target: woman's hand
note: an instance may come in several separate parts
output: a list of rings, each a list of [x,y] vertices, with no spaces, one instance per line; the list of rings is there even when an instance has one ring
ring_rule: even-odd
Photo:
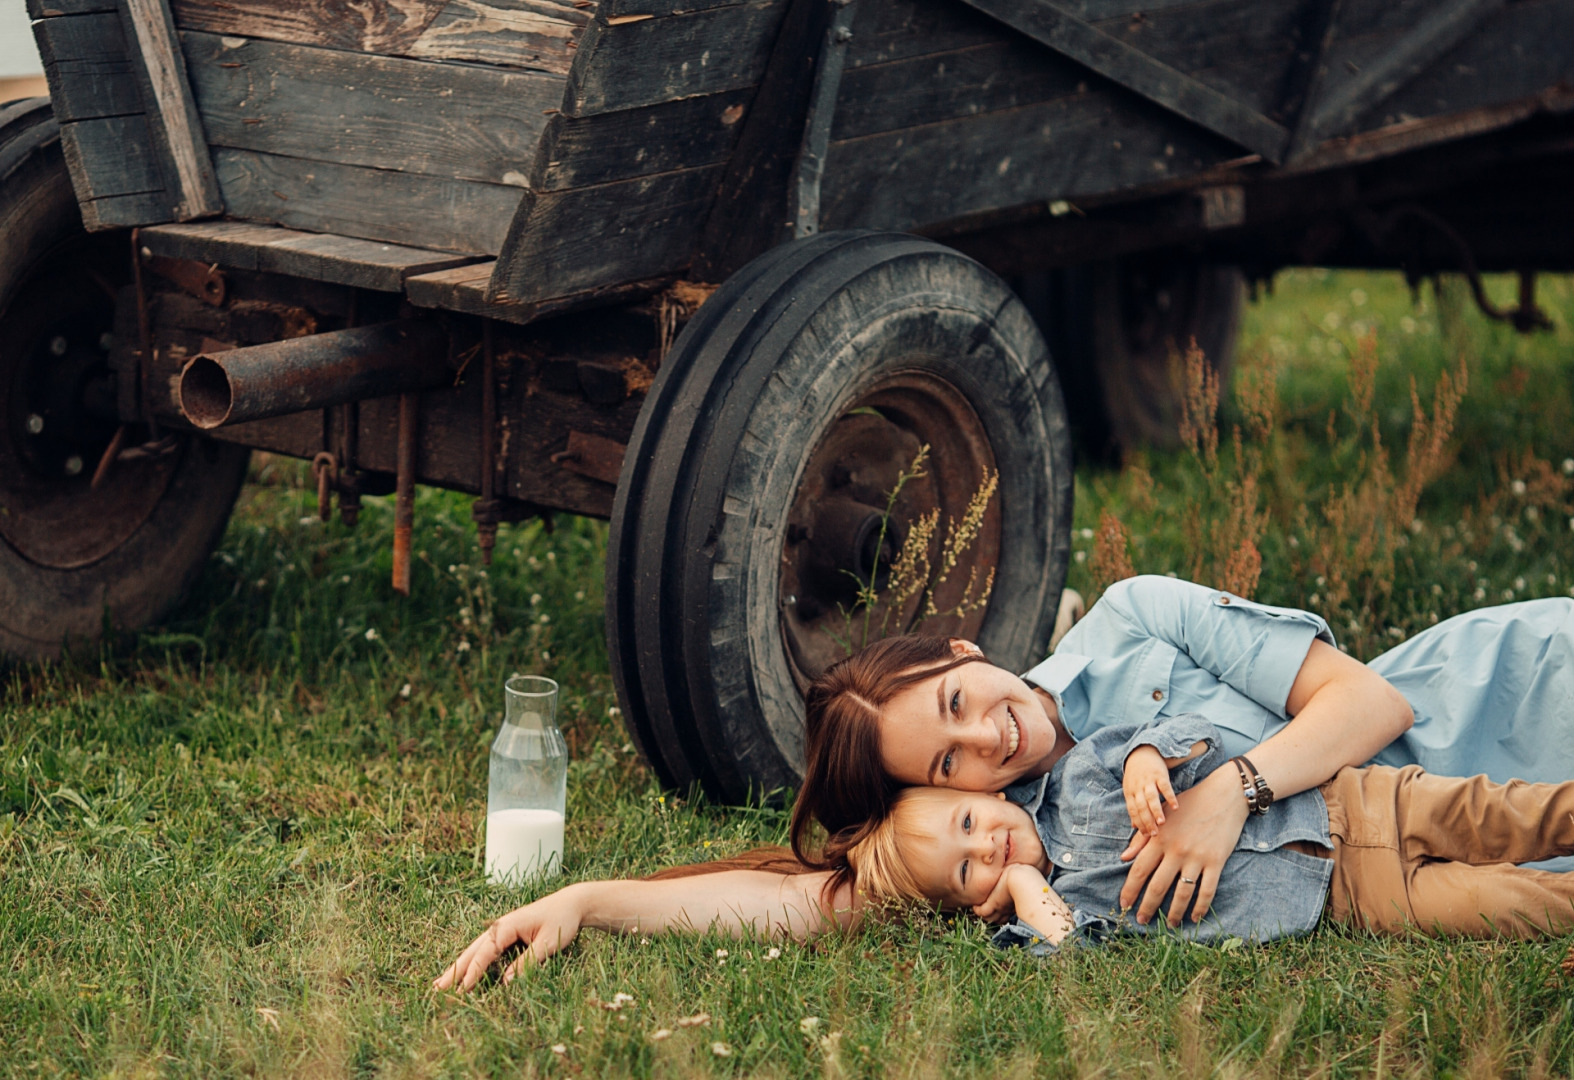
[[[494,922],[466,948],[454,962],[432,984],[437,990],[454,989],[466,993],[477,984],[491,966],[518,944],[525,947],[501,973],[505,983],[513,980],[527,962],[542,963],[573,941],[580,930],[584,915],[580,902],[581,890],[568,886],[528,905],[515,909]]]
[[[1156,748],[1150,745],[1136,747],[1128,756],[1124,764],[1122,783],[1127,807],[1133,829],[1149,837],[1155,835],[1164,822],[1163,803],[1167,800],[1172,808],[1179,808],[1179,803],[1173,789],[1169,771],[1169,765]]]
[[[1249,813],[1235,770],[1221,766],[1188,791],[1186,808],[1174,807],[1167,822],[1150,838],[1139,833],[1120,858],[1133,861],[1119,900],[1123,910],[1132,908],[1142,896],[1135,920],[1143,925],[1150,921],[1173,884],[1176,892],[1166,921],[1177,929],[1190,909],[1192,919],[1199,922],[1208,912],[1223,868],[1239,839]]]

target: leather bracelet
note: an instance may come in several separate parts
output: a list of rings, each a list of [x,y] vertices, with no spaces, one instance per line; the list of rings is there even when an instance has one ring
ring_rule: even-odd
[[[1239,755],[1229,760],[1236,766],[1241,778],[1244,794],[1251,812],[1260,815],[1265,815],[1274,800],[1273,792],[1256,768],[1244,755]]]

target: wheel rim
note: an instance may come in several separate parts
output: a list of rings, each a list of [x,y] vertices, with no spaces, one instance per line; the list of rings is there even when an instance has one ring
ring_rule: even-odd
[[[89,566],[122,546],[151,515],[166,491],[179,462],[180,448],[161,456],[115,462],[103,485],[94,490],[91,480],[117,429],[114,386],[108,362],[113,329],[119,244],[84,238],[56,250],[32,271],[0,316],[0,537],[28,561],[43,567],[66,570]]]
[[[879,638],[909,630],[976,639],[988,606],[981,601],[999,561],[1001,528],[998,500],[989,500],[974,538],[949,569],[942,568],[942,540],[949,523],[962,521],[973,496],[996,470],[995,458],[982,422],[960,391],[930,372],[902,371],[886,377],[856,394],[812,450],[787,519],[779,583],[783,642],[799,692],[831,663]],[[915,522],[937,513],[939,526],[929,538],[925,555],[934,584],[932,598],[923,587],[904,598],[896,597],[888,575]],[[872,578],[882,592],[874,608],[856,609],[859,586]],[[921,472],[897,487],[925,446],[929,448]]]

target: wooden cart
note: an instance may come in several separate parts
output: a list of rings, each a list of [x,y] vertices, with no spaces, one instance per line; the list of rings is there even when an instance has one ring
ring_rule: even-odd
[[[1574,0],[449,0],[28,0],[52,93],[0,107],[0,653],[29,658],[158,617],[192,580],[222,528],[253,447],[314,460],[323,498],[353,523],[362,494],[398,492],[394,587],[406,582],[415,483],[470,491],[484,549],[502,521],[556,510],[612,518],[607,610],[613,665],[631,731],[662,778],[729,798],[794,782],[801,760],[802,686],[835,655],[852,593],[927,512],[956,517],[990,474],[1000,487],[926,629],[974,636],[1002,664],[1026,666],[1045,651],[1069,552],[1072,422],[1117,440],[1163,437],[1170,412],[1167,353],[1190,336],[1226,359],[1242,280],[1305,264],[1527,273],[1516,325],[1538,324],[1529,271],[1570,268],[1574,222]],[[882,530],[886,495],[924,444],[930,459]],[[891,622],[915,622],[915,598]]]

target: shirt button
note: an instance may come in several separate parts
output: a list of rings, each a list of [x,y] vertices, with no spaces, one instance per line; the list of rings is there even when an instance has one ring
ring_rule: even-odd
[[[1229,595],[1225,595],[1220,597],[1219,603],[1222,605],[1229,605],[1231,602]]]
[[[1152,699],[1157,702],[1163,700],[1164,694],[1162,690],[1156,689],[1152,691]]]
[[[1270,846],[1268,842],[1264,841],[1259,841],[1257,844],[1257,848],[1260,850],[1267,850]]]
[[[1073,860],[1073,856],[1071,852],[1064,852],[1061,857],[1061,862],[1067,865],[1071,864]]]

